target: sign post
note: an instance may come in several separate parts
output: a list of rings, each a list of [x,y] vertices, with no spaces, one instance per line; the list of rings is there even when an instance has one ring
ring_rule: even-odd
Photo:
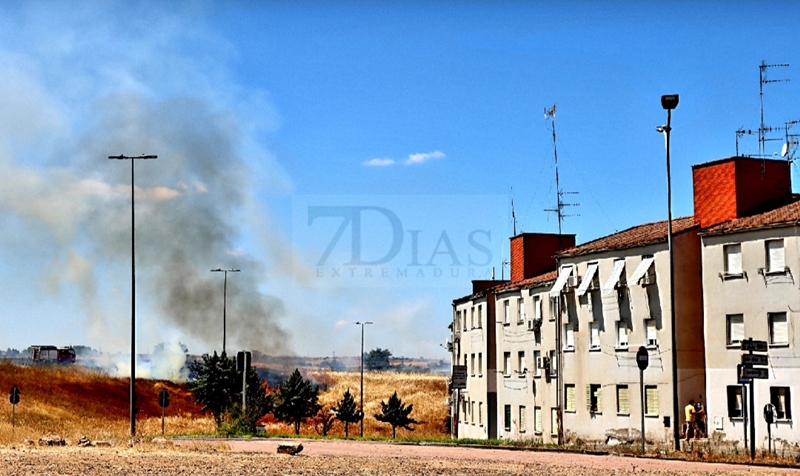
[[[237,353],[237,370],[243,372],[242,403],[242,414],[246,416],[246,379],[248,371],[251,365],[251,352],[247,351],[241,351]]]
[[[20,394],[19,389],[17,385],[13,385],[10,392],[10,396],[9,400],[12,405],[12,435],[15,431],[15,406],[19,403],[20,399]]]
[[[761,352],[766,353],[768,350],[768,345],[766,341],[757,341],[749,338],[740,342],[741,351],[747,351],[749,354],[742,354],[742,362],[739,367],[740,371],[739,377],[740,381],[744,379],[750,379],[749,417],[750,415],[750,450],[751,460],[755,459],[755,398],[754,385],[755,379],[769,379],[769,373],[768,368],[760,367],[752,367],[755,365],[768,365],[768,355],[755,355],[753,352]],[[768,424],[768,431],[770,431]]]
[[[169,394],[166,388],[162,388],[162,389],[159,395],[159,405],[162,409],[161,424],[162,422],[162,437],[165,433],[165,426],[164,422],[165,416],[165,409],[169,404]]]
[[[644,455],[646,450],[645,443],[646,445],[645,432],[645,395],[643,383],[643,372],[648,367],[649,361],[649,355],[646,347],[640,346],[637,352],[636,357],[637,365],[640,370],[640,387],[641,409],[641,445],[642,455]]]

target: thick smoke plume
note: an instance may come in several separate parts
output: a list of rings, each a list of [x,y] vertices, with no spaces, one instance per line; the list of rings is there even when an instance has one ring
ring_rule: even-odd
[[[124,350],[130,321],[131,161],[107,160],[110,155],[158,154],[158,160],[140,160],[135,162],[137,307],[140,336],[152,345],[162,340],[152,334],[185,336],[208,347],[190,352],[221,350],[222,334],[223,274],[209,272],[215,268],[240,268],[242,272],[227,275],[227,350],[254,349],[272,353],[287,352],[288,336],[278,323],[285,310],[282,301],[263,292],[268,279],[266,266],[249,252],[236,249],[241,243],[240,231],[248,219],[246,209],[254,180],[239,153],[239,127],[232,115],[212,110],[206,103],[186,97],[155,102],[139,95],[117,95],[100,100],[94,107],[95,124],[89,124],[74,147],[67,149],[72,162],[67,169],[31,170],[10,165],[16,179],[0,192],[0,211],[10,212],[28,222],[32,233],[47,232],[57,249],[43,281],[54,290],[64,282],[77,284],[88,320],[88,329],[94,345],[108,344]]]

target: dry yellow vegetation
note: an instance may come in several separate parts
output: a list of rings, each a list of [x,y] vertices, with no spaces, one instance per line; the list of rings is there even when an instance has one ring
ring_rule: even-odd
[[[4,395],[0,401],[0,445],[7,445],[27,439],[34,440],[49,434],[58,434],[73,444],[84,435],[92,440],[108,440],[116,444],[127,443],[130,433],[129,404],[129,381],[75,365],[63,366],[23,366],[0,360],[0,392]],[[415,405],[411,417],[420,422],[414,433],[398,428],[398,438],[407,437],[429,438],[443,436],[444,421],[448,414],[446,380],[444,376],[387,372],[369,373],[365,374],[365,437],[391,437],[391,427],[375,420],[373,415],[380,412],[380,401],[386,401],[395,390],[404,403]],[[212,434],[217,430],[213,419],[200,411],[186,385],[163,381],[137,379],[137,435],[145,439],[161,435],[161,410],[157,403],[157,395],[163,387],[170,392],[170,406],[166,409],[165,428],[167,435]],[[359,403],[360,373],[314,371],[305,375],[321,385],[320,403],[332,408],[348,388]],[[21,399],[14,412],[16,426],[12,429],[12,407],[8,399],[8,392],[13,384],[21,389]],[[292,431],[289,426],[275,422],[266,425],[269,434],[286,434]],[[337,421],[328,435],[344,436],[344,425]],[[304,435],[317,435],[310,421],[301,428]],[[350,436],[358,436],[358,424],[350,426]]]

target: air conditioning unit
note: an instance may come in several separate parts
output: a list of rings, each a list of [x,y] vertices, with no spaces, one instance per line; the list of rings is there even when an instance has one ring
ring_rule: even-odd
[[[577,288],[579,285],[579,277],[574,275],[572,275],[568,277],[567,281],[566,286],[570,288]]]
[[[646,342],[646,346],[651,347],[656,347],[657,345],[657,339],[647,339]]]

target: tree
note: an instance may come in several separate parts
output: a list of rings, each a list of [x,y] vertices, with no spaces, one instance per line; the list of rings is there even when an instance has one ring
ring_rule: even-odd
[[[297,368],[291,376],[278,387],[275,397],[275,403],[273,414],[277,420],[294,426],[295,434],[299,434],[300,426],[319,411],[321,407],[318,402],[319,387],[311,385],[310,381],[304,379]]]
[[[410,431],[414,431],[414,428],[410,427],[411,424],[416,424],[420,423],[408,416],[413,410],[413,404],[406,406],[398,396],[396,390],[387,403],[381,400],[381,405],[382,413],[373,415],[379,422],[389,423],[392,427],[392,438],[396,439],[396,427],[404,428]]]
[[[359,422],[363,417],[363,413],[359,410],[357,408],[355,400],[348,388],[339,402],[337,402],[337,406],[333,410],[337,419],[345,424],[345,436],[349,438],[349,424]]]
[[[322,406],[313,418],[313,423],[315,431],[322,436],[327,436],[335,423],[336,419],[334,412],[330,407]]]
[[[390,357],[392,356],[391,352],[387,349],[376,348],[365,354],[364,359],[365,360],[364,364],[366,369],[371,370],[382,370],[390,368]]]
[[[201,361],[193,362],[190,366],[190,373],[194,378],[187,383],[194,396],[197,404],[203,404],[202,411],[211,412],[218,427],[222,424],[223,415],[229,411],[237,394],[236,388],[237,374],[235,366],[235,360],[228,358],[225,352],[218,356],[216,350],[211,356],[204,354]],[[239,383],[239,397],[241,394],[241,377]]]

